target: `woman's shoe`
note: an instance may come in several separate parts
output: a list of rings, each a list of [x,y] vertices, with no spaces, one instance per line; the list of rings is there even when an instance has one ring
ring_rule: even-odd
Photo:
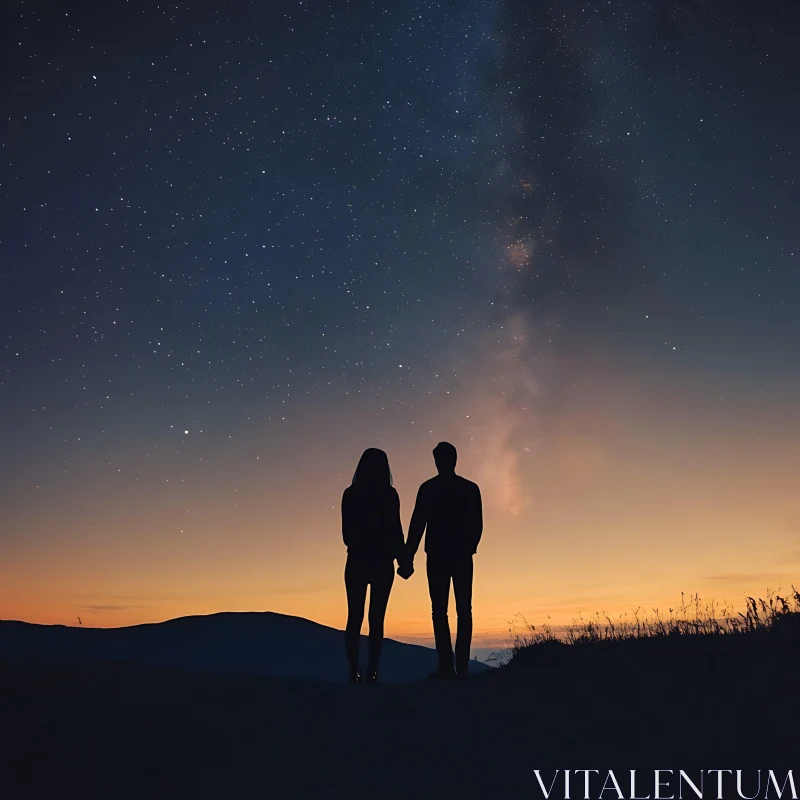
[[[379,674],[377,669],[373,669],[368,671],[366,679],[366,684],[380,684]]]
[[[362,683],[362,677],[359,668],[351,668],[350,675],[349,683],[353,685]]]

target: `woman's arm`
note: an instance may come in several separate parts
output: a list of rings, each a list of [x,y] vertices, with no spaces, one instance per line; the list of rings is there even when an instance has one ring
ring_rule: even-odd
[[[347,488],[343,494],[341,506],[342,524],[342,536],[345,546],[349,547],[353,541],[353,518],[352,500]]]
[[[389,522],[390,526],[390,535],[392,543],[392,551],[395,558],[399,560],[404,555],[405,547],[405,542],[400,515],[400,503],[399,496],[396,490],[392,487],[392,503]]]

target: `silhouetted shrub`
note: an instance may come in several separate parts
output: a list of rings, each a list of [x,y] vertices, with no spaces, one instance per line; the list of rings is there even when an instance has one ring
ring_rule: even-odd
[[[680,605],[677,609],[669,608],[666,615],[655,607],[649,616],[641,606],[615,619],[605,613],[598,612],[589,619],[580,617],[571,624],[558,628],[547,623],[539,627],[528,623],[524,617],[518,614],[510,630],[512,641],[505,654],[506,663],[527,648],[556,644],[576,646],[600,642],[667,637],[751,635],[768,633],[775,636],[800,639],[800,591],[792,585],[792,591],[786,597],[767,590],[766,599],[747,597],[744,611],[735,612],[724,603],[720,605],[713,601],[703,604],[698,594],[691,596],[688,604],[682,592]]]

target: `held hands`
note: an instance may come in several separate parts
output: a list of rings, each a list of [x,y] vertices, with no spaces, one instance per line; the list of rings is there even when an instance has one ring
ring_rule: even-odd
[[[397,574],[403,579],[407,580],[412,576],[414,572],[413,559],[409,558],[406,556],[401,556],[398,560]]]

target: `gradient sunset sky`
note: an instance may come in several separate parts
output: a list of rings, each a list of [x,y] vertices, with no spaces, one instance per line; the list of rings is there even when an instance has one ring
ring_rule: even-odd
[[[442,439],[459,448],[458,472],[482,486],[486,523],[475,571],[475,648],[501,645],[514,615],[561,624],[583,613],[677,606],[682,591],[737,604],[747,595],[800,583],[800,279],[798,247],[798,11],[790,3],[645,2],[369,2],[27,3],[3,3],[2,233],[0,243],[0,618],[112,627],[225,610],[272,610],[344,627],[345,603],[339,504],[362,450],[373,445],[387,450],[407,527],[418,485],[434,473],[431,449]],[[423,554],[413,579],[394,583],[386,634],[406,641],[432,641]]]

